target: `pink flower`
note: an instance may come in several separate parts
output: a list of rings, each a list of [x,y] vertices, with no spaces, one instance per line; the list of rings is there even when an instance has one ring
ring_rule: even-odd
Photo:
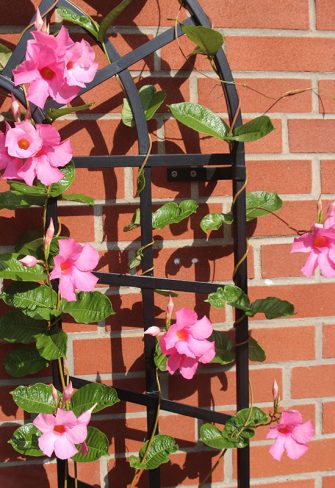
[[[3,177],[5,179],[23,179],[27,185],[31,186],[36,176],[43,184],[48,185],[60,181],[64,175],[58,168],[64,166],[69,163],[72,158],[72,149],[70,141],[68,139],[62,142],[58,131],[53,126],[46,124],[37,124],[35,128],[31,123],[26,121],[16,123],[13,129],[8,125],[4,142],[5,148],[1,149],[0,161],[11,157],[12,161],[7,161],[7,167]],[[8,158],[4,151],[8,150]],[[8,169],[9,165],[12,170]]]
[[[276,380],[274,380],[272,390],[273,397],[273,401],[276,403],[278,403],[279,399],[279,388],[277,383]]]
[[[34,267],[37,263],[38,262],[36,258],[34,256],[28,255],[23,258],[18,260],[20,263],[27,267]]]
[[[319,266],[321,274],[327,277],[331,277],[335,276],[335,226],[332,225],[333,217],[329,217],[324,224],[314,224],[311,229],[311,231],[295,239],[290,252],[297,252],[310,253],[305,264],[301,269],[301,272],[308,277],[312,276],[317,266]]]
[[[306,445],[312,438],[314,434],[314,430],[311,421],[302,422],[302,416],[300,412],[296,410],[288,410],[282,412],[280,420],[277,425],[271,426],[266,439],[277,439],[270,449],[270,455],[276,460],[280,461],[285,449],[288,457],[295,460],[304,455],[308,448]]]
[[[86,41],[73,42],[68,33],[67,29],[63,26],[56,37],[47,33],[45,28],[41,26],[41,19],[37,19],[38,30],[32,32],[33,39],[27,41],[26,60],[13,71],[15,85],[29,83],[27,99],[43,109],[46,100],[49,96],[59,103],[66,104],[76,97],[82,87],[88,82],[93,80],[98,66],[94,61],[95,57],[94,51]]]
[[[73,239],[59,240],[59,254],[54,259],[54,268],[50,275],[50,279],[59,279],[59,288],[61,296],[68,301],[76,301],[75,290],[84,291],[92,291],[95,287],[98,280],[91,272],[97,265],[99,260],[99,254],[92,246],[87,244],[83,246],[78,243]]]
[[[146,330],[144,332],[145,335],[158,336],[160,333],[161,332],[159,327],[155,326],[151,326]]]
[[[163,354],[168,355],[167,368],[171,375],[179,369],[182,376],[187,379],[192,379],[198,367],[199,362],[205,364],[211,362],[215,355],[215,346],[213,342],[207,340],[213,332],[212,324],[206,316],[199,320],[195,311],[184,308],[176,312],[176,321],[160,339],[160,344]]]
[[[15,122],[19,122],[21,119],[21,114],[20,105],[18,101],[16,99],[13,94],[11,96],[12,100],[11,107],[12,114]]]
[[[53,220],[51,217],[49,225],[46,231],[44,239],[44,246],[45,250],[49,250],[53,237],[54,237],[55,229],[53,221]]]
[[[40,414],[33,420],[33,425],[43,433],[38,439],[38,444],[41,451],[50,458],[53,452],[55,452],[55,456],[60,459],[68,459],[75,455],[78,451],[75,444],[81,444],[87,439],[87,426],[90,420],[92,409],[85,412],[77,418],[72,411],[67,411],[62,409],[58,409],[55,416],[51,414]]]
[[[20,159],[10,156],[7,149],[5,145],[5,139],[6,137],[4,133],[0,132],[0,171],[4,169],[3,177],[4,179],[9,178],[7,179],[16,178],[17,172],[21,166]],[[6,124],[7,130],[10,128],[9,124]]]

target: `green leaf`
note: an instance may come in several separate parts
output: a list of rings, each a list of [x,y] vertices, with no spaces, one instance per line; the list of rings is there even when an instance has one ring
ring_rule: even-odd
[[[12,52],[8,47],[1,43],[0,44],[0,68],[3,69],[4,69],[8,61],[11,56]]]
[[[40,413],[53,414],[56,408],[55,403],[52,394],[52,387],[45,384],[38,383],[30,386],[18,386],[15,390],[11,392],[12,397],[17,406],[21,408],[26,412],[31,413]],[[61,393],[57,391],[59,399],[61,397]]]
[[[140,226],[140,208],[137,208],[134,213],[131,220],[130,224],[129,224],[123,228],[123,231],[126,232],[131,231]]]
[[[170,291],[171,290],[154,289],[154,292],[160,295],[167,297],[178,297],[178,293]]]
[[[271,319],[288,316],[294,315],[294,305],[287,301],[274,297],[267,297],[267,298],[255,300],[251,305],[251,310],[246,315],[253,316],[257,313],[263,313],[267,319]]]
[[[202,26],[194,26],[182,25],[182,29],[185,34],[191,41],[195,43],[197,47],[193,54],[203,54],[209,57],[213,57],[222,46],[224,41],[223,35],[214,29]]]
[[[94,205],[95,201],[94,199],[90,197],[83,194],[63,194],[62,196],[62,200],[69,201],[74,201],[82,203],[89,205]]]
[[[72,160],[70,163],[65,166],[61,168],[61,172],[65,175],[64,176],[58,183],[51,184],[50,192],[47,194],[52,197],[56,197],[64,193],[72,184],[74,180],[75,176],[75,166]]]
[[[169,225],[180,222],[189,216],[195,213],[198,207],[198,203],[194,200],[184,200],[179,204],[172,202],[167,202],[161,207],[153,213],[152,218],[152,225],[154,229],[163,229],[167,225]]]
[[[0,339],[12,343],[30,344],[35,342],[35,335],[40,333],[46,332],[48,328],[48,321],[37,321],[24,315],[20,311],[16,310],[3,315],[0,319]]]
[[[23,256],[28,255],[32,255],[40,259],[44,259],[44,250],[43,252],[44,244],[44,237],[38,237],[33,240],[25,243],[26,239],[22,239],[23,243],[17,240],[16,247],[16,251],[18,255]],[[50,255],[53,256],[59,254],[59,248],[58,241],[63,238],[58,237],[54,237],[51,243],[50,248]]]
[[[220,117],[202,105],[190,102],[183,102],[169,105],[172,114],[177,121],[198,132],[221,139],[225,138],[228,130],[228,126]]]
[[[215,343],[215,350],[216,354],[214,358],[211,362],[220,364],[225,365],[231,363],[235,361],[235,356],[234,343],[226,332],[213,331],[213,332],[209,340],[214,341]]]
[[[51,185],[48,192],[48,187],[44,185],[38,181],[32,186],[27,185],[19,181],[13,180],[8,180],[9,185],[14,192],[23,196],[52,197],[56,197],[60,195],[68,189],[71,185],[74,179],[75,175],[75,167],[73,161],[61,168],[61,171],[65,176],[57,183]]]
[[[81,292],[77,293],[77,300],[74,302],[69,302],[63,301],[63,312],[71,315],[77,323],[94,323],[103,320],[113,314],[114,314],[111,303],[108,297],[97,291],[91,292]]]
[[[144,189],[146,184],[145,176],[143,168],[142,169],[140,168],[138,172],[137,179],[137,186],[135,196],[137,198]]]
[[[248,346],[249,360],[252,361],[264,362],[266,359],[266,355],[264,350],[254,338],[250,336]]]
[[[0,208],[13,209],[20,208],[29,207],[33,205],[39,206],[43,206],[45,202],[45,197],[24,195],[18,194],[13,191],[9,191],[5,192],[0,192]]]
[[[56,309],[57,305],[57,293],[48,286],[29,283],[21,283],[19,282],[12,285],[2,292],[1,297],[6,304],[23,310],[21,312],[30,317],[40,320],[50,320],[50,317],[58,313]]]
[[[24,455],[37,457],[44,456],[44,453],[39,449],[38,444],[38,439],[42,434],[32,423],[28,423],[16,429],[11,438],[8,442],[19,453]]]
[[[236,427],[241,428],[245,428],[249,427],[254,428],[267,422],[269,419],[267,414],[257,407],[251,406],[253,407],[243,409],[237,412],[229,421],[234,423]]]
[[[88,448],[88,452],[86,456],[81,453],[81,446],[77,446],[79,451],[76,455],[72,457],[72,460],[76,462],[92,462],[97,460],[104,456],[108,455],[109,445],[108,439],[104,433],[98,429],[92,426],[88,426],[88,435],[85,441]]]
[[[70,22],[83,28],[90,33],[98,40],[98,27],[96,23],[90,17],[83,15],[79,15],[70,9],[63,7],[59,7],[56,11],[64,20]]]
[[[117,393],[115,389],[106,385],[97,383],[92,383],[84,386],[77,390],[74,394],[71,399],[71,408],[77,417],[91,408],[96,404],[96,406],[93,411],[93,413],[98,412],[108,407],[110,407],[120,401],[118,397]]]
[[[234,285],[225,285],[224,288],[219,287],[216,292],[214,292],[208,295],[208,299],[206,301],[216,308],[223,308],[226,303],[231,306],[237,308],[246,312],[250,310],[250,302],[248,296],[238,287]]]
[[[209,447],[222,450],[223,449],[227,449],[237,447],[235,442],[226,437],[224,431],[221,431],[215,426],[212,424],[206,423],[201,426],[200,431],[200,439],[203,443]]]
[[[13,377],[23,377],[29,375],[34,374],[43,369],[47,367],[49,364],[45,359],[41,357],[36,349],[21,348],[10,352],[6,357],[4,364],[5,369],[8,374]]]
[[[136,250],[134,255],[129,261],[128,265],[130,270],[132,269],[136,269],[137,267],[141,265],[141,261],[143,256],[144,246],[142,246]]]
[[[156,91],[156,88],[152,85],[145,85],[140,88],[138,93],[140,98],[146,120],[151,120],[164,101],[166,97],[166,93],[163,91]],[[122,121],[126,126],[131,127],[135,127],[135,122],[133,114],[131,107],[127,98],[123,98],[123,102],[121,115]]]
[[[15,253],[13,254],[4,254],[0,255],[0,278],[4,279],[8,279],[16,281],[44,281],[46,278],[46,273],[44,267],[37,263],[34,267],[29,267],[25,266],[18,261],[19,255]]]
[[[263,115],[256,118],[237,128],[233,129],[233,134],[226,137],[226,140],[230,141],[234,141],[245,142],[255,141],[265,136],[274,130],[274,127],[271,120],[268,116]]]
[[[101,23],[98,35],[98,41],[102,41],[107,31],[109,26],[113,24],[117,18],[129,5],[132,1],[133,0],[122,0],[119,4],[108,13],[103,19]]]
[[[161,465],[169,461],[169,455],[177,451],[179,447],[178,446],[174,438],[166,435],[158,434],[153,437],[153,440],[148,453],[145,455],[148,443],[148,441],[146,441],[140,450],[139,455],[139,459],[132,455],[130,458],[130,465],[138,469],[151,470],[158,468]],[[144,462],[141,461],[145,456]]]
[[[254,192],[246,192],[246,218],[248,222],[254,219],[268,214],[276,211],[281,208],[283,203],[281,199],[277,193],[268,192],[260,191]]]
[[[163,372],[167,371],[166,362],[167,364],[167,357],[162,353],[159,341],[157,340],[156,339],[156,344],[154,356],[154,362],[156,366],[156,368]]]
[[[46,113],[46,118],[49,123],[51,123],[58,118],[62,117],[62,116],[81,111],[87,110],[94,104],[92,103],[88,104],[84,104],[79,106],[71,107],[62,107],[57,109],[53,108],[49,108]]]
[[[45,333],[40,333],[36,335],[36,347],[42,357],[48,360],[55,360],[66,356],[67,348],[67,341],[68,337],[66,333],[58,327],[53,327]]]
[[[212,213],[206,215],[201,219],[200,226],[203,231],[203,232],[207,233],[211,231],[220,229],[224,223],[224,218],[222,213]]]

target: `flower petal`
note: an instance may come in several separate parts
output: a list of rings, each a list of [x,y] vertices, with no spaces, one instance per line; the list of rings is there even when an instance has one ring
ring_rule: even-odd
[[[271,447],[269,451],[271,455],[275,460],[280,461],[282,456],[284,452],[284,449],[286,438],[284,435],[278,435],[278,436],[275,442]]]
[[[170,374],[174,374],[177,369],[179,369],[181,362],[182,356],[181,356],[178,354],[174,354],[170,356],[169,355],[167,362],[167,369]]]
[[[211,335],[213,331],[213,327],[212,324],[209,319],[205,316],[201,319],[196,321],[189,329],[192,336],[196,339],[206,339]]]
[[[294,460],[298,459],[304,455],[308,449],[308,447],[295,441],[292,436],[287,436],[285,443],[285,447],[286,451],[288,457]]]
[[[299,443],[304,444],[308,442],[313,438],[314,434],[314,428],[312,423],[310,420],[302,424],[297,425],[293,430],[292,433],[292,437]]]
[[[51,457],[52,454],[54,450],[54,446],[56,439],[57,441],[58,436],[52,432],[51,432],[43,434],[41,437],[38,438],[38,445],[40,449],[46,456]]]
[[[187,357],[183,357],[179,369],[182,376],[186,379],[192,379],[195,374],[198,367],[198,360]]]
[[[48,432],[53,431],[54,425],[56,424],[56,420],[54,416],[50,414],[45,414],[41,413],[32,422],[34,426],[40,430],[43,434]]]
[[[312,276],[317,266],[318,262],[318,254],[317,254],[312,251],[303,267],[302,266],[301,271],[305,276],[309,277]]]
[[[74,444],[71,441],[67,436],[67,433],[66,433],[62,435],[55,441],[54,446],[55,454],[57,458],[62,459],[68,459],[75,455],[78,451]]]
[[[76,259],[75,264],[76,267],[81,271],[92,271],[97,265],[99,261],[99,254],[97,250],[92,246],[88,244],[85,244],[82,249],[80,256]]]
[[[176,323],[180,325],[182,324],[184,328],[192,325],[196,322],[198,317],[195,311],[185,308],[183,308],[176,312]]]
[[[73,265],[72,272],[72,280],[75,288],[80,291],[87,291],[85,292],[93,291],[98,281],[98,278],[91,273],[87,271],[80,271],[74,266]]]

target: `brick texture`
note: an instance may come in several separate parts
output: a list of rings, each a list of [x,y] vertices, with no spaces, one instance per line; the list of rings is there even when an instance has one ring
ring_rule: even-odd
[[[248,224],[249,251],[248,256],[249,293],[251,300],[274,295],[295,305],[295,316],[267,321],[260,314],[250,321],[252,335],[267,351],[265,363],[250,362],[250,381],[254,402],[270,411],[272,382],[276,379],[280,387],[283,408],[298,409],[315,424],[316,435],[304,457],[293,462],[284,455],[280,464],[267,453],[272,442],[266,440],[267,426],[258,430],[251,448],[252,487],[275,488],[335,488],[335,363],[335,282],[316,275],[307,280],[300,272],[308,254],[289,253],[296,231],[307,231],[316,218],[316,202],[321,192],[326,209],[335,194],[335,0],[199,0],[212,24],[224,34],[224,49],[233,72],[244,122],[268,112],[276,129],[265,138],[246,145],[248,191],[273,191],[282,195],[283,207],[277,214],[280,218],[270,215]],[[232,278],[234,268],[231,226],[212,232],[207,241],[199,225],[200,218],[210,212],[229,211],[233,187],[230,181],[168,182],[166,167],[152,169],[153,211],[167,201],[195,198],[200,205],[197,214],[179,224],[154,232],[154,275],[161,277],[224,283]],[[224,153],[229,149],[226,143],[192,131],[172,119],[168,105],[186,100],[201,103],[227,120],[227,108],[221,84],[215,77],[205,56],[190,56],[195,46],[184,37],[129,67],[137,88],[149,83],[166,92],[166,100],[148,125],[152,141],[152,153]],[[99,324],[77,324],[69,317],[64,317],[64,328],[69,334],[69,366],[71,373],[137,392],[145,392],[143,325],[143,306],[140,291],[134,288],[110,289],[100,285],[101,291],[108,294],[116,313]],[[94,245],[99,250],[100,260],[97,269],[104,272],[127,273],[129,261],[140,244],[140,229],[124,232],[140,202],[133,197],[138,169],[79,169],[69,193],[84,193],[95,199],[94,206],[65,203],[58,208],[63,234]],[[75,100],[72,104],[95,103],[89,110],[57,120],[55,124],[64,139],[70,136],[76,156],[138,154],[137,129],[126,127],[120,122],[123,96],[118,78],[114,77]],[[98,462],[79,465],[79,479],[97,488],[127,488],[134,475],[127,458],[138,451],[146,435],[146,407],[123,401],[94,418],[94,425],[104,430],[110,441],[110,455]],[[3,367],[3,360],[16,345],[0,343],[0,488],[57,488],[56,463],[18,455],[6,442],[18,424],[32,419],[11,401],[10,391],[22,382],[20,378],[10,378]],[[219,457],[219,451],[204,448],[198,441],[199,421],[162,412],[159,431],[175,436],[180,448],[162,468],[162,488],[198,486]],[[235,413],[236,370],[234,366],[202,365],[197,376],[187,382],[179,375],[161,375],[163,396],[181,403]],[[157,29],[172,27],[180,6],[178,0],[136,0],[119,18],[109,32],[109,39],[122,56],[156,37]],[[43,216],[40,208],[0,211],[0,251],[8,252],[22,235],[41,226]],[[0,42],[13,49],[40,0],[21,0],[19,13],[11,0],[1,0]],[[174,300],[176,310],[182,307],[194,308],[200,318],[207,314],[217,329],[233,330],[233,310],[210,308],[204,294],[180,293]],[[236,487],[236,456],[226,456],[212,475],[211,482],[218,487]],[[99,22],[120,0],[75,0],[77,5]],[[164,326],[166,298],[155,293],[155,324]],[[51,369],[47,368],[25,382],[51,382]],[[10,110],[10,97],[1,89],[0,112]],[[101,67],[108,65],[103,52],[94,46]],[[137,487],[146,488],[150,485],[145,472]],[[72,26],[72,36],[79,41],[82,35]],[[0,192],[7,191],[9,185],[0,179]],[[183,20],[187,15],[182,7],[178,19]],[[5,313],[8,309],[1,301],[0,312]]]

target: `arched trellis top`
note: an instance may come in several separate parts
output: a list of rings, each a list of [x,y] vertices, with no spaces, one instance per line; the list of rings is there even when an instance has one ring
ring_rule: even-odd
[[[230,153],[204,154],[150,154],[144,169],[146,184],[140,195],[141,223],[141,245],[145,246],[152,242],[152,232],[151,209],[152,205],[151,186],[151,168],[157,166],[171,168],[198,168],[203,171],[203,178],[232,180],[235,202],[233,207],[234,223],[234,259],[236,270],[234,277],[235,284],[247,292],[247,262],[244,258],[246,253],[245,194],[245,164],[243,143],[234,143],[230,148]],[[99,70],[94,79],[78,96],[95,87],[113,76],[118,75],[133,111],[138,139],[138,155],[112,155],[73,157],[76,167],[85,168],[140,167],[149,151],[150,143],[148,128],[138,91],[129,71],[130,67],[144,58],[183,35],[180,25],[173,27],[121,57],[109,40],[106,45],[111,64]],[[99,283],[114,286],[132,286],[142,289],[144,322],[146,329],[154,324],[154,289],[160,289],[196,293],[210,293],[217,289],[218,284],[203,282],[161,278],[152,276],[152,272],[140,276],[111,273],[96,273],[99,279]],[[144,352],[145,358],[146,394],[116,388],[121,400],[136,403],[147,407],[147,425],[149,436],[153,429],[158,401],[155,368],[153,360],[155,341],[153,337],[145,336]],[[237,400],[236,405],[238,410],[249,406],[248,348],[248,320],[241,311],[236,310],[236,317],[239,325],[235,328],[236,342],[242,345],[236,350]],[[215,65],[221,80],[229,83],[221,83],[226,102],[230,123],[235,117],[235,127],[242,124],[237,94],[230,68],[223,50],[220,50],[214,58]],[[34,17],[30,26],[24,33],[0,77],[0,87],[12,93],[25,105],[25,97],[23,91],[14,85],[12,79],[12,70],[25,59],[26,46],[33,28]],[[183,404],[162,398],[160,404],[163,410],[212,422],[224,424],[230,416],[225,414]],[[189,12],[190,16],[184,23],[191,25],[211,26],[208,19],[197,0],[182,0],[182,4]],[[238,488],[249,488],[249,448],[238,450]],[[42,15],[54,7],[66,7],[81,15],[85,14],[80,9],[66,0],[59,0],[55,6],[54,0],[42,0],[39,8]],[[147,246],[144,251],[142,261],[142,270],[153,269],[153,253],[152,246]],[[160,488],[160,470],[149,471],[149,488]],[[57,199],[50,199],[47,211],[47,224],[52,217],[57,222]],[[64,461],[57,460],[58,488],[64,488]],[[32,112],[35,121],[39,123],[45,122],[45,112],[34,106]],[[76,378],[72,378],[73,385],[78,388],[89,382]],[[58,368],[53,367],[54,383],[59,386]],[[68,474],[68,488],[74,487],[73,480]],[[78,482],[79,488],[90,488],[89,484]],[[47,108],[58,106],[54,102],[48,104]],[[204,166],[212,166],[209,172]]]

